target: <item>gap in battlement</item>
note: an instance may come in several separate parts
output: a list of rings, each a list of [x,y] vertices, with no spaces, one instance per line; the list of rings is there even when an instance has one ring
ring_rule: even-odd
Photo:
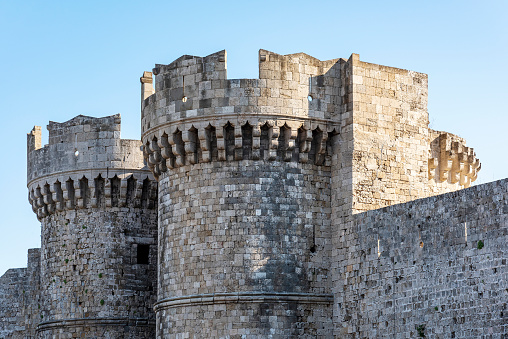
[[[227,50],[227,80],[248,79],[259,79],[259,69],[258,50],[252,51],[248,50],[241,53],[231,53]]]
[[[47,128],[42,128],[41,131],[42,148],[43,147],[45,147],[49,145],[49,132]]]

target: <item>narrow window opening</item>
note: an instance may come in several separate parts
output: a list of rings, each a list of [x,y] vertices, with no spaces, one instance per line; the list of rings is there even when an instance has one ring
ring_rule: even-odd
[[[127,205],[129,206],[133,206],[134,204],[135,195],[136,183],[136,179],[131,175],[127,180],[127,188],[126,197]]]
[[[63,202],[64,204],[63,195],[63,191],[61,185],[61,183],[57,180],[55,184],[55,188],[57,201],[59,204],[61,209],[62,207],[63,209]]]
[[[86,208],[88,205],[90,193],[89,191],[88,180],[87,178],[83,176],[83,178],[79,180],[79,186],[83,203],[83,207]]]
[[[216,132],[216,128],[210,125],[205,129],[206,133],[206,139],[208,144],[207,145],[210,153],[210,157],[211,161],[217,161],[218,155]]]
[[[301,126],[298,130],[294,150],[293,149],[294,156],[298,162],[300,159],[300,153],[301,155],[303,148],[304,150],[304,144],[305,138],[304,133],[305,131]]]
[[[70,204],[72,209],[73,208],[75,207],[75,196],[74,181],[71,179],[70,179],[66,181],[67,190],[68,194],[68,198],[71,204]]]
[[[137,264],[149,264],[149,245],[144,245],[138,244],[137,247]]]
[[[202,157],[202,151],[199,138],[198,135],[198,130],[194,127],[192,127],[190,131],[191,133],[191,139],[194,144],[193,150],[194,154],[194,162],[197,163],[201,161]]]
[[[285,125],[280,128],[279,132],[278,143],[277,152],[277,156],[280,161],[284,161],[285,159],[285,154],[288,147],[288,141],[290,134],[290,128]]]
[[[182,136],[182,132],[178,130],[173,134],[173,139],[175,143],[177,152],[177,154],[179,154],[181,158],[181,164],[185,164],[185,147]]]
[[[323,132],[318,129],[316,129],[312,131],[312,137],[311,146],[309,154],[309,161],[311,161],[315,163],[319,162],[319,158],[318,149],[322,140],[323,136]]]
[[[148,208],[149,191],[150,187],[150,181],[147,177],[143,182],[142,188],[141,201],[141,207],[144,208]]]

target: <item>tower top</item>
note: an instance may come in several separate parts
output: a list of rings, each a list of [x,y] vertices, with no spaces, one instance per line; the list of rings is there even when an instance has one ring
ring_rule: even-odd
[[[81,115],[62,123],[50,121],[47,127],[49,132],[49,143],[41,148],[41,127],[35,126],[27,137],[28,150],[27,169],[27,178],[28,184],[37,179],[54,174],[80,171],[133,169],[138,170],[144,167],[140,140],[120,139],[121,119],[120,114],[110,116],[97,118]]]
[[[80,115],[66,122],[50,122],[48,126],[49,136],[49,143],[41,148],[41,127],[35,126],[27,137],[27,178],[29,193],[29,200],[39,219],[60,210],[101,206],[102,183],[96,193],[95,188],[95,182],[106,183],[106,189],[110,184],[116,188],[105,190],[105,206],[122,207],[132,202],[131,206],[149,206],[153,207],[153,203],[143,205],[134,199],[133,193],[129,195],[127,188],[130,179],[131,187],[136,182],[141,185],[145,179],[152,180],[153,176],[148,170],[144,163],[140,140],[120,139],[120,133],[121,121],[120,114],[99,118]],[[120,198],[118,203],[114,202],[111,197],[117,187]]]

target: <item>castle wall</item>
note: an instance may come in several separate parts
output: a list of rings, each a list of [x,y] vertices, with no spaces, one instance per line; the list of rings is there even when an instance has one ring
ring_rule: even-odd
[[[482,165],[461,137],[428,128],[426,74],[362,62],[355,53],[348,59],[321,61],[303,53],[285,55],[259,50],[259,79],[227,79],[227,56],[225,50],[203,57],[185,55],[168,65],[158,65],[151,71],[141,77],[142,141],[120,139],[120,115],[97,119],[81,115],[64,123],[49,122],[49,145],[42,146],[40,127],[34,127],[27,140],[27,153],[29,202],[42,225],[42,249],[30,251],[28,269],[10,270],[0,280],[0,320],[0,335],[50,338],[86,336],[91,338],[190,337],[405,337],[423,335],[455,338],[506,334],[506,289],[506,180],[432,198],[426,197],[470,187]]]
[[[102,118],[79,116],[66,123],[49,123],[49,144],[41,148],[40,128],[35,128],[28,136],[28,178],[29,200],[42,225],[41,238],[41,321],[37,327],[37,335],[42,338],[73,337],[84,332],[91,338],[113,337],[131,338],[155,336],[155,317],[153,310],[156,292],[156,238],[157,234],[156,195],[157,185],[143,163],[140,141],[120,139],[120,115]]]
[[[236,185],[239,181],[248,185],[258,185],[253,179],[276,173],[283,179],[289,168],[303,170],[308,178],[321,178],[330,195],[315,197],[317,203],[327,207],[330,221],[328,242],[331,267],[332,290],[335,296],[341,294],[339,262],[356,250],[343,245],[355,239],[354,222],[357,213],[467,187],[475,180],[480,165],[472,149],[465,146],[465,140],[448,133],[429,130],[428,125],[427,100],[427,76],[420,73],[362,62],[355,53],[348,59],[320,61],[302,53],[283,56],[260,49],[259,56],[259,79],[227,80],[226,52],[222,51],[205,57],[184,56],[167,65],[156,65],[152,72],[156,75],[153,89],[151,72],[145,72],[142,78],[142,136],[145,160],[159,181],[160,217],[159,242],[161,269],[159,273],[159,302],[157,307],[159,328],[176,333],[192,333],[203,330],[195,322],[203,312],[209,312],[211,305],[225,304],[221,321],[208,323],[208,328],[220,329],[218,333],[232,333],[222,329],[234,322],[235,305],[231,305],[231,295],[220,289],[235,285],[234,278],[224,282],[216,277],[202,287],[208,272],[200,269],[189,271],[178,265],[196,260],[194,250],[217,237],[213,230],[211,238],[191,231],[164,232],[171,230],[187,230],[188,225],[201,225],[205,214],[200,210],[195,218],[187,215],[192,209],[192,201],[202,201],[215,215],[225,208],[237,219],[231,225],[241,230],[254,228],[256,233],[265,232],[266,222],[258,229],[250,223],[244,225],[236,216],[251,215],[270,199],[249,187]],[[239,204],[232,207],[223,199],[221,185],[230,189],[233,195],[241,187],[249,204],[245,206],[241,192],[234,197]],[[176,239],[193,250],[181,249],[189,255],[179,261],[171,256]],[[339,303],[336,297],[333,312],[338,333],[340,321]],[[312,197],[312,189],[305,185],[298,188]],[[224,263],[230,260],[220,251],[218,262]],[[216,298],[212,296],[216,288],[225,294]],[[262,164],[277,164],[276,172]],[[234,248],[240,256],[241,248],[250,248],[243,244]],[[241,272],[235,272],[241,281],[245,280]],[[257,322],[252,330],[262,332]],[[298,203],[298,210],[306,211],[306,207]],[[309,236],[302,233],[302,245]],[[188,238],[180,238],[180,234],[193,234]],[[198,304],[203,309],[192,311]],[[253,220],[263,220],[260,214]],[[212,281],[222,281],[215,287]],[[218,161],[219,167],[211,166]]]
[[[23,316],[25,309],[30,302],[25,296],[28,287],[27,268],[18,268],[16,269],[9,269],[0,279],[0,297],[1,295],[0,306],[1,321],[0,328],[1,328],[0,335],[3,338],[20,338],[25,331],[24,316]]]
[[[30,187],[33,180],[50,175],[69,172],[70,175],[80,174],[95,178],[93,170],[100,171],[109,169],[113,171],[127,169],[140,169],[143,160],[140,150],[141,146],[139,140],[120,139],[120,132],[121,122],[120,113],[109,117],[98,118],[79,116],[64,123],[50,122],[48,126],[49,136],[49,144],[41,147],[40,127],[36,126],[28,136],[27,169],[27,180]],[[74,155],[77,150],[78,156]]]
[[[27,268],[9,269],[0,279],[0,338],[34,338],[36,325],[41,321],[40,316],[40,303],[39,298],[40,280],[40,249],[29,249],[28,254],[28,261]]]
[[[502,339],[508,332],[507,284],[508,278],[507,260],[508,226],[508,179],[458,191],[354,215],[351,227],[351,236],[345,237],[341,244],[342,254],[336,258],[340,267],[337,285],[336,304],[338,314],[336,335],[342,338],[370,338],[374,337],[393,338],[418,337],[422,333],[428,337],[451,338],[493,337]]]
[[[457,190],[468,186],[474,181],[481,166],[472,148],[465,147],[465,140],[450,133],[435,131],[428,128],[427,96],[427,75],[421,73],[363,62],[356,53],[341,64],[341,93],[343,97],[341,108],[341,125],[332,166],[332,202],[333,258],[348,258],[350,249],[343,244],[349,244],[354,237],[354,214]],[[341,292],[340,285],[336,282],[342,269],[333,260],[334,296]],[[340,324],[338,298],[334,306],[335,323]]]

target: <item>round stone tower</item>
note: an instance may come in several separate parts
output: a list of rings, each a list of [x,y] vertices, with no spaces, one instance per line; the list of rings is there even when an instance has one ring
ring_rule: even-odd
[[[339,127],[331,119],[340,96],[333,81],[338,79],[337,60],[321,61],[304,54],[283,56],[260,50],[260,79],[228,80],[226,76],[226,52],[222,51],[206,57],[184,56],[168,65],[157,65],[153,71],[156,76],[154,90],[150,71],[142,76],[142,138],[145,160],[159,182],[159,236],[158,297],[155,307],[158,338],[191,338],[296,337],[303,338],[332,336],[331,252],[330,185],[332,150]]]
[[[28,177],[29,201],[42,225],[41,254],[41,288],[40,323],[37,328],[37,335],[42,338],[71,337],[85,333],[87,338],[144,338],[156,335],[153,308],[156,292],[156,240],[157,220],[156,183],[144,164],[140,140],[120,140],[120,115],[98,118],[80,116],[64,123],[49,122],[49,144],[41,148],[41,128],[36,126],[28,136]]]

